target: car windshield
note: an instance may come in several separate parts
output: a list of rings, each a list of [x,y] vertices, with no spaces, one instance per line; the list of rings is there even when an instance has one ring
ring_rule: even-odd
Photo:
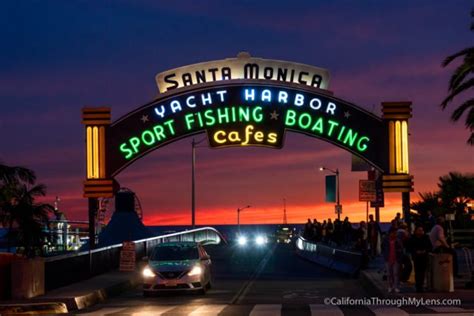
[[[185,260],[189,260],[198,259],[199,257],[198,251],[196,245],[170,245],[168,246],[164,246],[156,247],[151,255],[150,260],[155,261],[164,261]]]

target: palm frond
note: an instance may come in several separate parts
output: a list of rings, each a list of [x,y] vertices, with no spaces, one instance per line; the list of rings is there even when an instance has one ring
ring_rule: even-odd
[[[0,181],[7,183],[19,182],[20,181],[25,182],[29,184],[33,184],[36,180],[36,176],[34,171],[30,169],[24,167],[18,166],[8,166],[0,163]]]
[[[469,111],[468,115],[466,117],[465,124],[466,128],[471,129],[469,130],[474,131],[474,107],[473,105]]]
[[[46,185],[42,184],[38,184],[28,189],[28,195],[33,196],[31,197],[45,196],[46,194]]]
[[[444,109],[445,109],[448,103],[452,101],[455,96],[468,89],[474,87],[474,78],[470,78],[470,79],[464,82],[454,89],[451,92],[443,101],[440,106]]]
[[[445,58],[442,63],[442,67],[445,67],[451,63],[452,61],[461,56],[469,54],[469,53],[472,54],[474,53],[474,47],[468,47],[470,48],[466,48],[456,53]]]
[[[463,115],[465,111],[469,110],[471,107],[471,112],[474,108],[474,98],[473,98],[466,101],[454,110],[451,116],[451,120],[457,122],[462,115]],[[472,115],[468,115],[468,116],[467,120],[471,119],[471,122],[472,120],[473,119],[469,117]],[[467,122],[469,121],[466,121],[466,125],[468,128]]]
[[[456,69],[451,77],[449,84],[449,90],[452,90],[459,86],[466,77],[466,76],[474,71],[474,64],[470,64],[465,62],[458,67]]]
[[[474,132],[471,132],[471,134],[468,140],[467,141],[468,144],[472,146],[474,146]]]

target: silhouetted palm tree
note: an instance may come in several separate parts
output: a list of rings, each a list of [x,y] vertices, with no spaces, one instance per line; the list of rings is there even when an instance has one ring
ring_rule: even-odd
[[[17,195],[18,200],[14,206],[12,214],[13,219],[18,225],[18,243],[23,247],[24,253],[27,257],[32,257],[41,251],[41,247],[43,239],[43,227],[48,221],[50,213],[54,211],[54,207],[48,204],[35,202],[35,198],[46,195],[46,187],[41,184],[29,188],[27,185],[22,185],[18,188]]]
[[[410,206],[412,209],[417,211],[420,216],[426,217],[429,211],[431,211],[433,215],[437,216],[441,215],[441,199],[438,193],[434,192],[428,192],[424,193],[419,193],[420,201],[412,202]]]
[[[473,91],[474,83],[474,78],[471,77],[474,71],[474,47],[469,47],[449,56],[442,62],[442,66],[445,67],[458,58],[463,56],[463,62],[455,70],[451,77],[449,84],[448,95],[441,104],[441,106],[444,110],[448,105],[448,103],[452,102],[455,97],[464,92]],[[451,115],[451,120],[456,122],[461,118],[464,113],[467,113],[465,124],[466,128],[471,132],[470,136],[467,141],[469,145],[474,145],[474,98],[470,98],[455,109]],[[474,22],[472,22],[470,29],[474,32]],[[471,16],[474,17],[474,8],[471,12]]]
[[[10,248],[12,233],[14,226],[17,226],[19,244],[24,248],[25,255],[29,256],[34,256],[42,241],[42,226],[47,222],[49,213],[55,209],[50,205],[42,203],[35,203],[37,197],[45,196],[46,192],[46,188],[43,184],[35,185],[36,176],[33,171],[22,167],[13,167],[0,164],[0,220],[4,227],[8,227],[8,248]]]
[[[450,172],[449,174],[441,177],[439,179],[438,187],[440,188],[439,195],[443,203],[444,208],[454,211],[462,213],[466,208],[467,203],[474,199],[474,175],[470,174],[463,174],[456,172]]]
[[[416,202],[411,203],[411,208],[415,210],[423,217],[430,211],[436,216],[441,216],[447,213],[455,213],[458,225],[462,227],[466,225],[470,222],[468,213],[466,214],[467,205],[469,202],[474,200],[474,174],[463,174],[455,172],[451,172],[447,175],[439,177],[439,184],[438,182],[439,191],[435,192],[419,193],[421,200]]]
[[[30,184],[33,184],[36,180],[36,176],[34,172],[30,169],[18,166],[10,166],[4,165],[0,163],[0,185],[6,185],[4,184],[23,182]]]

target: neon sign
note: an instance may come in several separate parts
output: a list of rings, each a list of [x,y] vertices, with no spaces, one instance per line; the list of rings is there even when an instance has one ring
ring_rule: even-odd
[[[240,53],[237,58],[231,58],[189,65],[182,67],[166,71],[156,75],[156,82],[161,93],[172,90],[204,83],[223,81],[229,81],[242,79],[249,80],[264,80],[298,84],[311,87],[323,89],[328,89],[329,75],[328,70],[308,65],[291,62],[250,57],[249,53]]]
[[[111,123],[111,109],[106,107],[82,109],[82,122],[85,126],[87,167],[86,180],[84,184],[84,196],[92,198],[113,196],[116,189],[115,176],[135,161],[156,149],[189,136],[206,133],[209,146],[213,148],[259,146],[279,149],[283,147],[287,131],[296,132],[327,141],[359,157],[383,173],[383,192],[413,192],[413,177],[409,174],[408,155],[408,121],[412,116],[411,101],[382,102],[382,117],[377,116],[353,104],[337,98],[328,90],[329,74],[325,69],[297,63],[251,57],[248,53],[239,53],[238,57],[189,65],[166,71],[155,76],[160,94],[155,100],[136,109]]]
[[[308,89],[267,84],[249,83],[218,84],[214,83],[210,86],[178,93],[168,93],[120,119],[109,128],[108,150],[112,153],[109,164],[111,175],[115,174],[132,162],[150,151],[192,134],[207,133],[209,145],[214,148],[237,146],[260,146],[274,148],[283,148],[286,130],[302,133],[328,141],[353,153],[381,168],[385,165],[384,155],[385,149],[383,135],[384,125],[379,118],[354,105],[335,98],[320,90]]]

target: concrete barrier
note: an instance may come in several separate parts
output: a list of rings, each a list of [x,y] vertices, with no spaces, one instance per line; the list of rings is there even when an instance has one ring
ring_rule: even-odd
[[[335,248],[319,243],[309,241],[300,236],[296,242],[296,253],[300,256],[308,260],[328,268],[353,276],[357,275],[360,270],[362,257],[361,253]]]
[[[66,304],[59,302],[53,302],[49,303],[38,303],[16,304],[0,304],[0,315],[37,315],[41,314],[54,315],[59,314],[68,313],[68,308],[67,310]]]

